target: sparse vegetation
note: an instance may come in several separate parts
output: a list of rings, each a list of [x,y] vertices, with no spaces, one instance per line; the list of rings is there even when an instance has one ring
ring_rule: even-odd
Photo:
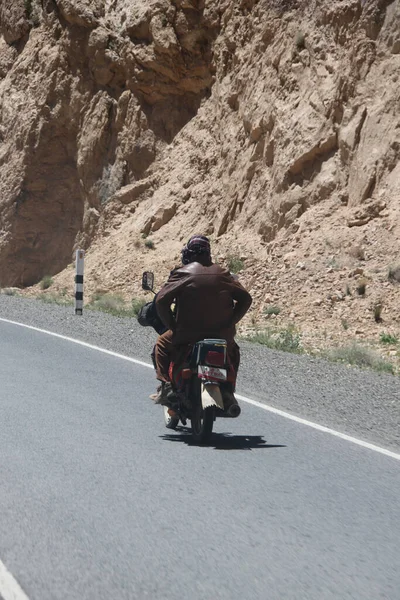
[[[295,44],[298,51],[300,51],[304,49],[305,47],[305,36],[303,32],[302,31],[298,31],[296,34],[295,39]]]
[[[245,338],[248,341],[261,344],[273,349],[294,353],[300,353],[304,351],[301,345],[301,336],[292,326],[285,329],[266,329],[255,333]]]
[[[397,266],[393,266],[389,267],[388,276],[388,280],[392,282],[395,282],[400,283],[400,265],[395,265]]]
[[[236,274],[243,270],[244,266],[244,261],[237,255],[229,255],[227,258],[227,265],[230,272]]]
[[[279,315],[281,311],[280,307],[276,306],[268,306],[264,308],[264,314],[268,317],[272,315]]]
[[[393,365],[382,358],[375,352],[358,344],[354,343],[351,345],[331,350],[327,353],[326,357],[333,361],[345,363],[364,368],[369,368],[381,372],[385,372],[394,374],[394,369]]]
[[[108,36],[107,45],[107,49],[108,49],[117,53],[119,49],[119,45],[118,40],[117,38],[111,35]]]
[[[92,297],[91,302],[85,306],[86,309],[97,310],[111,314],[115,316],[132,317],[136,317],[138,314],[141,308],[145,303],[145,299],[133,298],[130,303],[126,302],[123,297],[117,294],[110,294],[96,294]],[[42,293],[37,297],[44,302],[49,303],[53,303],[66,306],[73,305],[73,299],[68,295],[67,291],[64,287],[60,293]]]
[[[332,268],[333,269],[338,269],[340,266],[338,261],[336,257],[335,256],[331,256],[327,261],[327,266]]]
[[[122,296],[109,293],[104,294],[95,294],[92,298],[91,302],[89,303],[88,307],[93,309],[98,310],[109,313],[114,315],[118,315],[122,313],[120,312],[125,312],[126,308],[125,302]]]
[[[8,296],[15,296],[19,295],[18,290],[19,289],[10,287],[8,288],[4,288],[0,290],[0,294],[1,293]]]
[[[382,332],[380,335],[380,342],[384,344],[389,344],[394,345],[398,343],[399,339],[395,336],[388,333]]]
[[[382,318],[381,315],[383,307],[382,303],[380,302],[376,302],[373,307],[374,320],[378,323],[382,322]]]
[[[132,299],[131,303],[127,304],[121,295],[108,293],[106,294],[95,294],[90,303],[85,307],[90,309],[102,311],[114,315],[112,316],[132,317],[136,317],[140,311],[141,307],[145,304],[145,300],[137,298]]]
[[[349,255],[358,260],[363,261],[365,260],[365,251],[363,247],[358,245],[355,245],[349,248]]]
[[[35,0],[24,0],[25,11],[27,18],[31,23],[33,26],[37,27],[40,23],[40,18],[39,7],[36,2]]]
[[[147,302],[143,299],[137,298],[133,298],[131,303],[133,315],[136,316],[138,315],[140,310],[144,305]]]
[[[24,0],[25,10],[26,14],[28,19],[30,19],[32,14],[32,0]]]
[[[53,284],[53,280],[51,276],[47,275],[45,276],[44,276],[40,283],[40,286],[42,290],[46,290],[47,289]]]
[[[367,284],[367,280],[364,278],[357,280],[356,288],[358,295],[363,297],[364,296],[365,296]]]
[[[155,247],[154,241],[149,238],[148,237],[145,241],[145,247],[149,249],[154,249]]]
[[[54,303],[60,305],[68,306],[73,304],[73,302],[72,298],[66,296],[66,295],[62,293],[56,294],[58,293],[42,293],[37,296],[37,298],[46,303]]]
[[[349,325],[346,319],[341,319],[341,322],[343,329],[347,331],[349,327]]]

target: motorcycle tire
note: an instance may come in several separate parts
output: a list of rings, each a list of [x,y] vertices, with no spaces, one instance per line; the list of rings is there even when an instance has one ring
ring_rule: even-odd
[[[163,406],[164,421],[165,423],[166,428],[171,429],[176,429],[179,423],[179,418],[177,417],[172,417],[168,412],[168,408],[167,406]]]
[[[215,410],[212,406],[203,410],[201,398],[201,380],[196,376],[191,380],[190,398],[192,407],[191,414],[191,420],[192,436],[195,442],[202,444],[206,443],[210,440],[212,433],[215,416]]]

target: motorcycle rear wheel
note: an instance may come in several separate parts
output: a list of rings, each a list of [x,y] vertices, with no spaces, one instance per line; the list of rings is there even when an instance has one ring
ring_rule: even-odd
[[[210,439],[212,434],[215,412],[214,407],[209,407],[203,410],[201,398],[201,380],[195,376],[191,382],[191,391],[190,398],[192,406],[191,417],[191,421],[192,435],[195,442],[200,443],[207,443]]]

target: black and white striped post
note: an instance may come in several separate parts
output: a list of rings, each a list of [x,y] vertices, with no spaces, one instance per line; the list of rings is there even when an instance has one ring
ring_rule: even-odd
[[[75,315],[83,315],[83,291],[84,269],[84,251],[79,249],[76,252],[76,265],[75,288]]]

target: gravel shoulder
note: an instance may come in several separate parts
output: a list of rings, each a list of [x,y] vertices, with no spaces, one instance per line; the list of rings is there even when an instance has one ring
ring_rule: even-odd
[[[238,392],[296,415],[391,449],[400,450],[400,378],[391,375],[349,367],[302,355],[294,355],[272,350],[259,345],[241,342],[242,360],[238,384]],[[45,303],[37,299],[0,295],[0,317],[45,329],[143,360],[147,361],[156,335],[151,329],[140,327],[135,319],[116,317],[97,311],[85,310],[83,316],[75,316],[72,307]]]

